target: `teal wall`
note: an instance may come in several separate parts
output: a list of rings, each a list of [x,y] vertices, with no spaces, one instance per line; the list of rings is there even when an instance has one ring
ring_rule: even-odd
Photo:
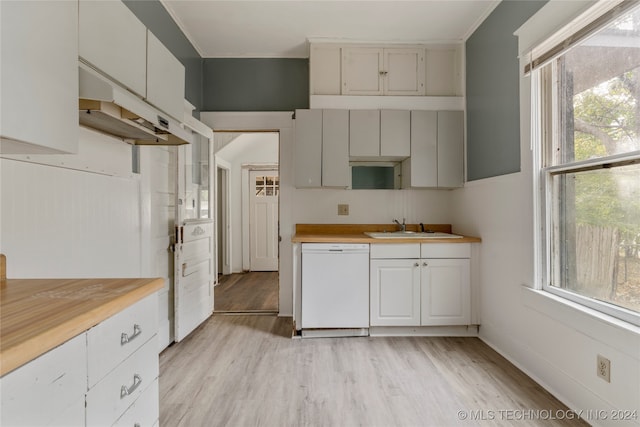
[[[466,91],[467,113],[467,179],[471,181],[520,171],[519,72],[517,38],[513,33],[537,11],[545,4],[547,0],[503,0],[471,36],[466,43]]]
[[[203,75],[203,111],[292,111],[296,109],[304,109],[309,107],[309,59],[263,58],[205,58],[204,62]]]

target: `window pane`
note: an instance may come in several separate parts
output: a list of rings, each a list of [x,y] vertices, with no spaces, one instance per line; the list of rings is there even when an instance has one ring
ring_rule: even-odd
[[[606,169],[554,175],[552,185],[553,197],[552,270],[551,286],[556,286],[589,297],[609,302],[636,311],[640,311],[640,163]]]
[[[564,163],[602,157],[639,150],[640,101],[640,8],[623,18],[609,25],[562,56],[557,60],[559,113],[558,118],[560,132],[555,153],[554,164]]]

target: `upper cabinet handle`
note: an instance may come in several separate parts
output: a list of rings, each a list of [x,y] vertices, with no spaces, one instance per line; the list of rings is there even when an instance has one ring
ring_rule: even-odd
[[[142,333],[142,329],[141,328],[138,324],[134,324],[133,331],[133,333],[130,337],[128,334],[123,332],[121,335],[121,345],[124,345],[131,341],[137,337]]]

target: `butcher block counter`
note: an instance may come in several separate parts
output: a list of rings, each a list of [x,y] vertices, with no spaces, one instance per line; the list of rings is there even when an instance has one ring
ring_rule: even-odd
[[[0,279],[0,376],[8,373],[91,328],[162,288],[164,284],[163,280],[158,278],[120,278],[116,279]]]
[[[393,232],[398,231],[399,227],[395,224],[296,224],[296,232],[292,239],[292,243],[374,243],[378,244],[393,243],[477,243],[482,241],[479,237],[464,236],[457,238],[418,238],[414,237],[374,238],[363,233],[368,232]],[[424,229],[431,231],[445,233],[452,233],[452,228],[450,224],[424,224]],[[406,224],[406,230],[418,232],[421,227],[417,224]]]

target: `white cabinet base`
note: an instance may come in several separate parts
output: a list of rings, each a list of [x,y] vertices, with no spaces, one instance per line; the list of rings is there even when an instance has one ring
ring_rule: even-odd
[[[376,336],[380,337],[387,336],[413,336],[436,337],[478,337],[479,325],[465,325],[463,326],[418,326],[414,327],[410,326],[371,326],[369,329],[369,336]]]

